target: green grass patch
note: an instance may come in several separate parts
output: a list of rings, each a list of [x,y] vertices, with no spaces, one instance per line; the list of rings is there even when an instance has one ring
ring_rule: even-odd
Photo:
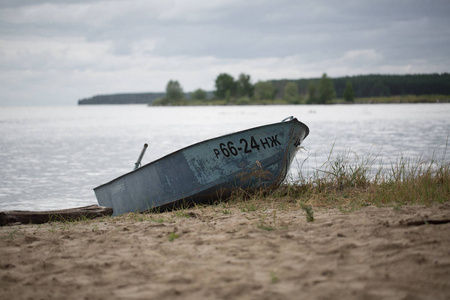
[[[399,206],[410,204],[430,205],[434,203],[443,203],[450,200],[450,162],[444,158],[440,159],[433,158],[429,160],[400,158],[397,162],[379,169],[373,167],[376,160],[376,156],[365,158],[361,158],[349,151],[333,157],[331,150],[327,162],[318,168],[310,178],[304,178],[300,175],[300,181],[280,187],[278,197],[292,197],[300,201],[301,205],[308,204],[317,207],[336,207],[346,211],[352,211],[368,205],[381,206]]]
[[[279,278],[276,273],[272,271],[271,273],[270,271],[270,280],[272,284],[278,283],[279,282]]]
[[[173,232],[169,234],[168,237],[169,241],[172,242],[176,239],[180,237],[181,236],[177,234]]]
[[[306,205],[302,203],[300,203],[301,208],[305,211],[306,215],[306,218],[307,222],[313,222],[314,220],[314,214],[313,209],[311,205]]]

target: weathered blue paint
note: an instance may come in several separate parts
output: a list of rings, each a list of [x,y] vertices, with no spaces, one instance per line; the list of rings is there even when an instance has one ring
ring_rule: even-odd
[[[263,188],[275,188],[284,180],[295,154],[303,140],[309,133],[308,127],[294,118],[288,118],[288,121],[263,126],[207,140],[184,148],[115,179],[94,189],[99,205],[113,208],[114,216],[129,212],[140,212],[155,208],[173,205],[182,201],[198,201],[209,200],[226,195],[235,188],[240,188],[248,190]]]

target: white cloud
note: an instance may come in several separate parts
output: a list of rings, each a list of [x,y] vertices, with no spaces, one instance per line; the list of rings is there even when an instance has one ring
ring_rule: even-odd
[[[91,24],[103,24],[128,11],[129,6],[126,2],[118,1],[112,1],[108,2],[73,3],[68,4],[39,2],[33,5],[16,8],[8,8],[0,10],[0,19],[13,24],[49,24],[53,26],[57,26],[63,24],[80,24],[84,23]]]
[[[351,50],[346,52],[343,57],[342,60],[345,64],[346,62],[355,63],[359,63],[362,61],[368,61],[372,63],[377,63],[381,61],[382,59],[382,55],[381,55],[374,49],[365,49],[361,50]]]
[[[111,47],[111,43],[105,42],[88,43],[83,37],[75,38],[61,38],[57,39],[29,36],[21,39],[13,38],[9,38],[1,40],[1,48],[2,56],[0,59],[0,68],[3,70],[29,70],[33,71],[48,70],[73,70],[89,68],[98,62],[98,59],[104,57]]]

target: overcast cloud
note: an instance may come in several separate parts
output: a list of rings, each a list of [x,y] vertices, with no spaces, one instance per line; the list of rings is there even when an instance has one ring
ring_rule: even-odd
[[[240,73],[251,74],[252,81],[287,78],[291,79],[319,77],[325,72],[331,77],[367,74],[441,73],[450,71],[450,0],[388,0],[297,1],[281,0],[273,1],[257,0],[253,1],[231,0],[150,1],[145,0],[89,1],[62,0],[44,1],[22,0],[0,0],[0,105],[75,105],[78,99],[100,94],[132,92],[163,92],[168,80],[178,80],[186,92],[200,88],[213,91],[215,77],[224,71],[237,78]]]

